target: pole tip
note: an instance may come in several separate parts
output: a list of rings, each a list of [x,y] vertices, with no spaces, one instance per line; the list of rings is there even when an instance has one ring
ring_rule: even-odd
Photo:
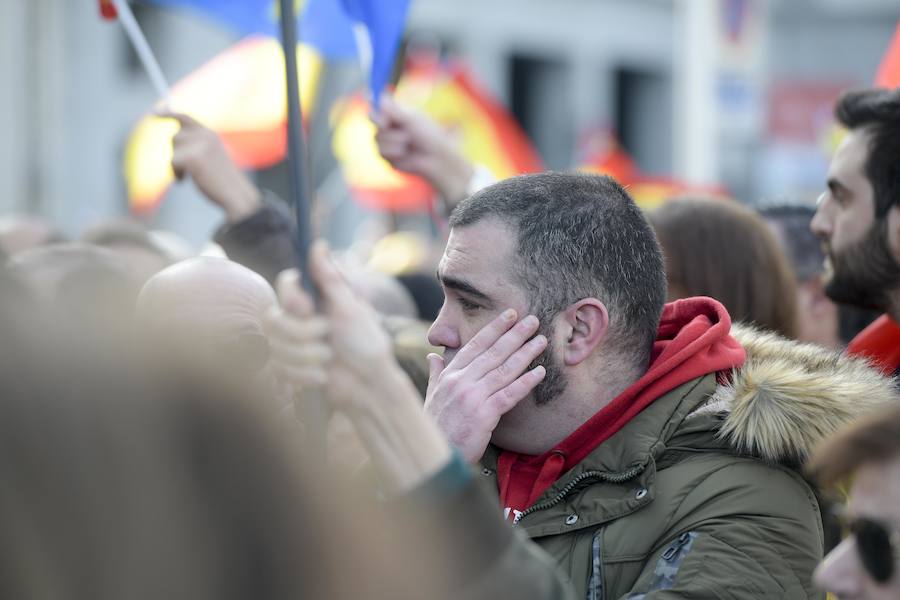
[[[115,7],[112,0],[99,0],[99,5],[100,13],[101,17],[107,20],[113,20],[117,19],[118,15]]]

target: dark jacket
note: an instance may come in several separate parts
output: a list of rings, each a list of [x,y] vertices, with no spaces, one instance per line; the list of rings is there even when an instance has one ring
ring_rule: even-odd
[[[747,362],[733,373],[730,383],[718,383],[715,374],[701,376],[660,397],[550,487],[516,525],[554,559],[576,598],[606,599],[627,598],[776,598],[795,599],[819,597],[811,582],[814,568],[822,556],[822,528],[816,494],[799,472],[813,447],[840,426],[873,407],[894,401],[892,384],[864,362],[736,325],[732,332],[747,352]],[[491,447],[483,460],[482,478],[496,491],[496,449]]]
[[[562,600],[572,598],[570,588],[565,582],[554,561],[537,546],[529,541],[523,532],[512,529],[499,517],[494,495],[478,482],[469,467],[457,456],[454,462],[418,489],[405,496],[389,502],[387,517],[404,541],[404,550],[412,554],[405,561],[430,571],[416,574],[430,583],[430,588],[421,594],[421,598],[442,598],[489,600],[507,598],[519,600]]]
[[[257,272],[273,285],[278,274],[283,270],[296,267],[299,263],[296,249],[293,220],[287,208],[274,198],[266,198],[264,206],[248,217],[234,224],[224,224],[214,233],[214,241],[221,246],[229,258]]]

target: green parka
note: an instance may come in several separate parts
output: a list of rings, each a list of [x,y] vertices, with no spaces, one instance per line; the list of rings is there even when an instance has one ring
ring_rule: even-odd
[[[552,485],[515,525],[551,557],[574,598],[596,600],[627,598],[667,599],[772,598],[796,599],[820,597],[812,585],[812,573],[823,552],[822,523],[816,494],[800,473],[803,464],[815,445],[841,425],[876,406],[893,401],[892,383],[858,360],[735,325],[732,333],[747,350],[747,361],[726,384],[718,384],[713,374],[693,380],[658,399]],[[496,494],[497,448],[490,447],[482,462],[482,478]]]

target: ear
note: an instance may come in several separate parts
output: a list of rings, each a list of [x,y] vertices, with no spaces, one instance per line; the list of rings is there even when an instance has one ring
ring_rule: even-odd
[[[600,301],[594,298],[587,298],[579,301],[570,306],[562,313],[567,339],[563,340],[563,361],[566,366],[575,366],[588,359],[607,334],[609,326],[609,316],[605,305]]]

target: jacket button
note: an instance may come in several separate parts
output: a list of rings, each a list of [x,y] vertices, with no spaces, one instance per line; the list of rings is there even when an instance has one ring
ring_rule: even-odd
[[[577,522],[579,518],[577,514],[571,514],[566,518],[565,523],[568,525],[573,525]]]
[[[646,488],[640,488],[635,495],[635,499],[640,500],[642,499],[646,496],[648,492]]]
[[[491,469],[487,468],[483,468],[481,472],[482,476],[492,476],[495,472]]]

